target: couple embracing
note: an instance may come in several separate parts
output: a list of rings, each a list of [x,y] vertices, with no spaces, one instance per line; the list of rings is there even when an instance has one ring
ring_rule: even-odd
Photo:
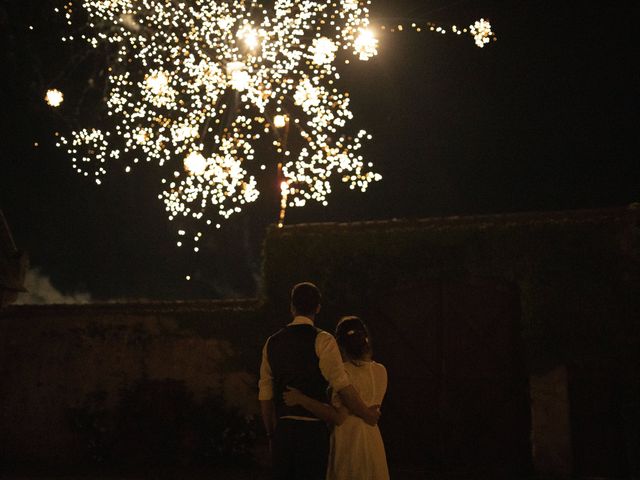
[[[291,293],[291,313],[294,320],[267,339],[263,349],[260,371],[259,396],[264,424],[270,443],[274,479],[320,480],[384,480],[389,478],[384,446],[377,424],[380,414],[380,408],[387,386],[387,374],[384,366],[372,361],[369,335],[364,323],[357,317],[342,317],[336,328],[336,337],[314,326],[315,315],[320,311],[321,294],[315,285],[305,282],[294,286]]]

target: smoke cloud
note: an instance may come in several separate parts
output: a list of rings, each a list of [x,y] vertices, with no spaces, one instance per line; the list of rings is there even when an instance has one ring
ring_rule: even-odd
[[[49,277],[43,274],[36,268],[27,271],[24,284],[27,292],[19,294],[15,304],[19,305],[38,304],[83,304],[91,302],[91,297],[89,293],[80,293],[64,294],[54,287]]]

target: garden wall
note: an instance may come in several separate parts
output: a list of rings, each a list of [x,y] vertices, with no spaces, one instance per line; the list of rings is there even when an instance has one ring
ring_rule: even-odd
[[[214,463],[250,455],[251,438],[256,432],[256,374],[261,345],[267,332],[261,330],[262,311],[256,301],[240,302],[184,302],[136,304],[32,306],[11,307],[0,313],[0,458],[6,470],[21,465],[121,465]]]
[[[411,388],[395,390],[405,392],[400,405],[416,404],[415,413],[435,408],[442,412],[427,427],[442,430],[433,440],[434,451],[424,448],[424,464],[448,469],[446,452],[439,451],[443,436],[449,435],[451,388],[446,386],[433,393],[431,383],[450,382],[452,341],[471,345],[470,335],[475,334],[478,345],[493,340],[489,326],[498,324],[491,311],[476,315],[484,307],[476,292],[488,291],[487,302],[493,302],[500,285],[518,292],[517,340],[529,385],[531,459],[538,473],[623,477],[637,471],[640,392],[640,321],[640,211],[637,206],[619,209],[370,222],[297,225],[271,231],[266,246],[264,273],[267,297],[283,316],[288,286],[302,280],[314,281],[324,293],[324,306],[317,323],[330,331],[341,314],[361,314],[368,320],[380,347],[381,360],[399,369],[390,373],[390,398],[394,393],[394,376],[413,374],[417,400],[408,399]],[[387,299],[406,298],[398,316],[388,315]],[[487,408],[480,408],[482,394],[468,390],[466,396],[477,398],[474,418],[488,415]],[[485,423],[481,435],[494,436],[496,425],[503,421],[498,412],[493,423]],[[389,337],[411,324],[393,351],[388,347]],[[413,350],[419,352],[412,361],[397,365],[396,358],[409,356]],[[445,351],[435,353],[440,360],[429,359],[429,348]],[[472,373],[474,382],[482,383],[482,373]],[[451,334],[452,320],[462,327]],[[400,423],[399,418],[390,420],[390,430]],[[470,347],[465,355],[474,356],[479,350]],[[468,308],[454,319],[452,311]],[[441,335],[442,341],[431,341],[432,336]],[[469,381],[460,378],[460,388]],[[428,368],[433,373],[418,373]],[[407,296],[401,292],[419,292]],[[513,366],[505,364],[505,373]]]

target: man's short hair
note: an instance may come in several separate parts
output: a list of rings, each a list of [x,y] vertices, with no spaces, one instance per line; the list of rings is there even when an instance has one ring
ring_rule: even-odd
[[[313,284],[309,282],[304,282],[295,285],[291,292],[291,303],[295,310],[296,314],[303,315],[313,315],[316,313],[317,309],[320,304],[321,296],[319,289]]]

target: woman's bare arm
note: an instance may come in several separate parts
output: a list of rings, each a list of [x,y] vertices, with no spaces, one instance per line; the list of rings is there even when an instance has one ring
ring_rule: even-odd
[[[368,424],[373,426],[377,424],[380,416],[380,405],[367,406],[362,400],[358,392],[353,385],[350,385],[337,392],[341,400],[346,406],[350,412],[364,420]]]
[[[282,394],[286,405],[291,406],[299,405],[326,422],[335,425],[341,425],[346,419],[348,415],[348,410],[344,407],[336,407],[319,401],[309,397],[295,388],[287,387],[287,391]]]

